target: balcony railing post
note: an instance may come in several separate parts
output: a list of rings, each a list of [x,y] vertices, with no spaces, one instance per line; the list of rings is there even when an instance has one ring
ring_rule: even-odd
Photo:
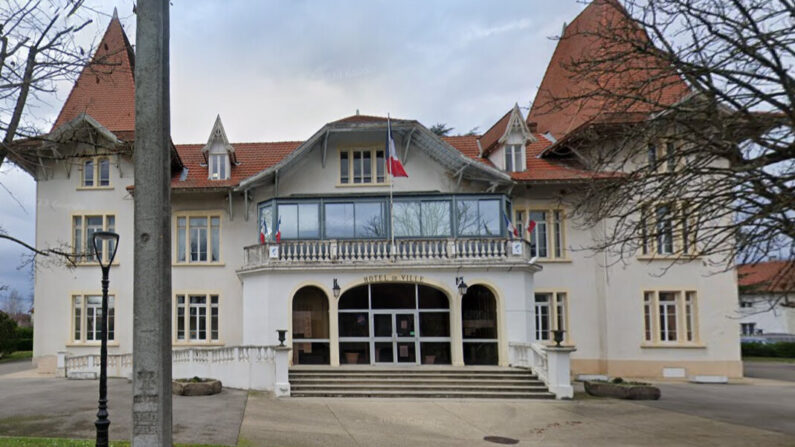
[[[329,250],[329,256],[331,260],[336,260],[338,256],[338,241],[336,240],[332,240],[330,241]]]

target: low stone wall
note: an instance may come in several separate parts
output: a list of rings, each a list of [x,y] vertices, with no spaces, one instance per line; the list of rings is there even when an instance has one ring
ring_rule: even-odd
[[[172,351],[172,378],[190,378],[195,376],[221,380],[225,387],[244,389],[270,391],[279,396],[289,396],[290,390],[288,377],[289,347],[269,346],[237,346],[233,347],[176,349]],[[57,376],[78,379],[96,379],[99,375],[100,356],[95,354],[75,356],[63,352],[58,355]],[[108,376],[132,379],[132,354],[108,355]]]

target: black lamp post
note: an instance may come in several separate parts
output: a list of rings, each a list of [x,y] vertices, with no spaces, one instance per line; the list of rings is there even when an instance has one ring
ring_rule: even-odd
[[[115,256],[118,245],[119,235],[113,232],[100,231],[93,234],[93,244],[97,260],[102,270],[102,306],[100,326],[101,330],[99,393],[97,419],[95,423],[97,435],[96,442],[96,447],[107,447],[109,442],[109,428],[110,422],[108,417],[107,404],[107,348],[108,328],[107,324],[108,302],[109,270]],[[104,249],[108,250],[107,255],[103,259]]]

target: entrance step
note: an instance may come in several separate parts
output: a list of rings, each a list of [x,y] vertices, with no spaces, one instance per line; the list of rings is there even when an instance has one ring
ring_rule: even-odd
[[[427,369],[422,367],[414,368],[388,368],[372,367],[344,368],[295,367],[290,369],[289,376],[292,397],[398,397],[421,398],[502,398],[543,399],[554,398],[543,383],[529,370],[513,368],[439,368]]]

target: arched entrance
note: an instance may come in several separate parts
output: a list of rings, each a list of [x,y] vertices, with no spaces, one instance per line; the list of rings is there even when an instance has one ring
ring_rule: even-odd
[[[465,365],[498,365],[498,340],[497,305],[495,296],[487,287],[480,285],[473,285],[468,288],[466,293],[462,298],[462,316],[463,356]]]
[[[450,301],[443,291],[426,285],[403,283],[377,283],[358,286],[348,290],[340,298],[338,303],[340,364],[451,364]]]
[[[292,325],[293,365],[320,364],[330,364],[329,339],[329,303],[326,295],[319,287],[307,286],[297,291],[292,301]]]

